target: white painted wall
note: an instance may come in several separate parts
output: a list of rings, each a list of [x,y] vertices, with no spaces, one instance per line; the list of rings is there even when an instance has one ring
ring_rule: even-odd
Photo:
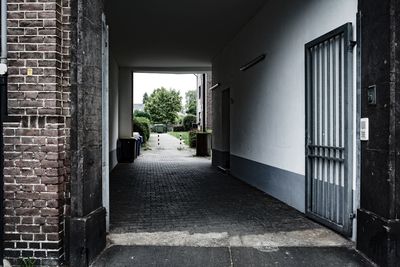
[[[119,97],[118,99],[119,92],[118,88],[119,74],[119,68],[117,63],[115,59],[111,53],[110,58],[110,65],[109,70],[110,74],[109,79],[109,148],[110,152],[115,153],[117,148],[117,144],[119,128]],[[110,164],[110,170],[112,170],[115,166],[115,162]]]
[[[213,80],[223,83],[217,92],[230,87],[233,102],[231,109],[231,153],[241,157],[300,174],[305,174],[304,153],[305,93],[304,44],[348,22],[352,22],[356,26],[357,0],[294,0],[280,2],[270,1],[258,14],[213,61]],[[240,72],[239,67],[262,53],[268,54],[265,61],[245,72]],[[214,148],[222,151],[227,150],[224,146],[223,138],[218,131],[218,127],[214,127]],[[218,115],[213,117],[216,125],[220,124]],[[215,101],[220,101],[218,94]],[[216,102],[215,109],[220,107]]]
[[[118,85],[119,90],[118,94],[119,102],[119,138],[131,138],[133,133],[133,75],[132,71],[128,68],[119,68],[119,80]]]
[[[354,40],[356,35],[356,28],[357,0],[293,0],[291,1],[269,1],[260,11],[242,30],[213,60],[213,81],[223,83],[220,87],[213,92],[213,148],[222,151],[228,151],[227,142],[220,131],[222,123],[219,114],[221,114],[221,93],[223,89],[231,88],[231,135],[230,150],[233,155],[305,176],[304,142],[305,134],[305,78],[304,45],[310,41],[348,22],[352,22],[354,30]],[[240,66],[264,53],[267,59],[245,72],[239,71]],[[288,188],[293,194],[298,193],[295,188]]]

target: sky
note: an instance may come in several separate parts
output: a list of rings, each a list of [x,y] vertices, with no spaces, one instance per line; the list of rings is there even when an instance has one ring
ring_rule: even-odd
[[[182,96],[182,103],[184,106],[185,97],[185,93],[190,90],[196,90],[196,76],[192,74],[168,74],[146,73],[134,73],[134,104],[142,104],[143,100],[143,96],[146,91],[149,95],[157,88],[164,87],[168,89],[172,88],[180,91],[180,95]]]

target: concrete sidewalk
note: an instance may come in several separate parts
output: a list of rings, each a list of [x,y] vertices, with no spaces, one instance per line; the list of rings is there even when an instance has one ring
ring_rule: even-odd
[[[151,150],[146,151],[132,164],[120,164],[112,173],[110,181],[111,216],[111,229],[108,237],[109,247],[96,262],[93,266],[323,266],[368,266],[367,262],[352,249],[352,243],[334,232],[308,219],[301,213],[243,182],[212,167],[209,159],[193,157],[194,151],[187,148],[179,149],[179,140],[169,135],[162,134],[158,146],[158,135],[152,135],[150,142]]]

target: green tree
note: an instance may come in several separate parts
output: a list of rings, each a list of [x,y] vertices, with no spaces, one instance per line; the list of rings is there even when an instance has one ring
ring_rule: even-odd
[[[146,91],[143,96],[143,104],[147,104],[145,103],[147,102],[149,97]]]
[[[180,95],[179,91],[172,89],[168,90],[162,87],[161,88],[155,89],[146,102],[145,107],[145,111],[150,114],[152,122],[155,123],[174,124],[178,116],[178,112],[182,111],[182,98]]]
[[[186,92],[185,99],[186,103],[185,107],[186,109],[186,113],[189,114],[196,115],[197,113],[197,94],[196,90],[193,90]]]

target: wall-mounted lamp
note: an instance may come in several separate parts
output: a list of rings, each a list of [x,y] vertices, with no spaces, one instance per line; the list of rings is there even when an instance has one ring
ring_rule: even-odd
[[[256,58],[252,60],[248,63],[244,65],[240,68],[240,71],[245,71],[250,68],[257,64],[266,58],[266,56],[267,55],[263,54],[261,55]]]
[[[218,83],[209,88],[209,90],[213,90],[220,86],[221,84],[222,83]]]

